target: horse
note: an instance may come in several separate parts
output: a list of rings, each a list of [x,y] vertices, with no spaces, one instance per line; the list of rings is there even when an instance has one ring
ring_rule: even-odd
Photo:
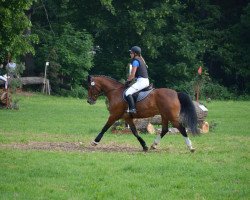
[[[133,134],[138,140],[144,151],[148,151],[148,148],[145,142],[138,133],[133,120],[135,118],[148,118],[160,114],[162,119],[162,130],[156,137],[150,149],[156,149],[161,140],[168,131],[168,127],[170,122],[174,127],[178,129],[183,137],[188,148],[192,153],[196,150],[193,148],[192,143],[187,134],[185,127],[189,127],[193,135],[198,135],[199,133],[197,126],[197,116],[194,105],[190,97],[185,93],[178,93],[172,89],[162,88],[154,89],[146,98],[141,101],[136,103],[136,107],[137,113],[127,113],[128,105],[123,98],[123,94],[126,89],[126,85],[112,78],[102,75],[89,75],[87,80],[88,88],[88,95],[87,102],[91,105],[95,104],[100,95],[104,95],[108,98],[109,106],[108,110],[110,114],[106,123],[103,127],[101,131],[91,143],[94,146],[98,145],[106,131],[119,119],[124,119],[129,126]]]

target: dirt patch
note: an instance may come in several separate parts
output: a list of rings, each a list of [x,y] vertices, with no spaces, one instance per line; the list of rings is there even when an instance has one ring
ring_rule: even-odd
[[[72,151],[89,152],[142,152],[142,148],[140,148],[140,146],[136,147],[132,146],[129,144],[120,144],[114,143],[104,144],[100,144],[96,146],[92,146],[89,144],[84,144],[80,142],[31,142],[27,143],[18,143],[4,144],[0,144],[0,149],[3,148],[17,149],[24,150],[34,150],[55,151],[64,151],[68,152]]]

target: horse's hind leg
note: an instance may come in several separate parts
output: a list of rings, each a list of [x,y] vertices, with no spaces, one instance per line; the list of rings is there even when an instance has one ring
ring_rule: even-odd
[[[162,130],[160,134],[158,135],[157,135],[156,139],[155,139],[153,144],[151,145],[151,149],[156,149],[158,144],[160,143],[160,141],[165,135],[168,131],[168,120],[164,120],[162,116]]]
[[[148,151],[148,148],[145,142],[139,135],[137,131],[134,123],[132,118],[127,118],[124,120],[128,123],[133,134],[138,140],[143,148],[144,151]]]
[[[184,138],[186,144],[190,151],[193,152],[195,151],[195,148],[192,147],[192,143],[187,134],[185,127],[184,127],[178,122],[172,124],[180,131],[180,132]]]

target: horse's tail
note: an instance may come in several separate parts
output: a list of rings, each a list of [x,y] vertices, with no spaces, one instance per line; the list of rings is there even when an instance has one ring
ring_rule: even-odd
[[[199,132],[197,128],[197,115],[194,104],[193,103],[190,97],[185,93],[180,92],[179,94],[178,92],[178,96],[181,106],[180,118],[180,122],[185,126],[189,127],[191,130],[192,134],[197,135],[195,134],[199,134]]]

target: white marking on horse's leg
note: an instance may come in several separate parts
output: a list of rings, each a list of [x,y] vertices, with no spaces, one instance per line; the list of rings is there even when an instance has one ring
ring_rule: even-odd
[[[195,150],[196,149],[192,147],[192,142],[191,141],[188,137],[184,137],[185,141],[186,144],[191,152],[194,152]]]
[[[160,142],[161,138],[161,137],[160,133],[159,136],[158,134],[154,142],[156,145]]]
[[[91,144],[92,146],[96,146],[100,143],[93,141],[92,141]]]
[[[159,135],[161,134],[157,135],[156,139],[155,139],[153,144],[151,145],[151,149],[156,149],[156,147],[159,143],[161,139],[161,135]]]
[[[184,137],[186,144],[188,147],[192,146],[192,142],[191,141],[188,137]]]

